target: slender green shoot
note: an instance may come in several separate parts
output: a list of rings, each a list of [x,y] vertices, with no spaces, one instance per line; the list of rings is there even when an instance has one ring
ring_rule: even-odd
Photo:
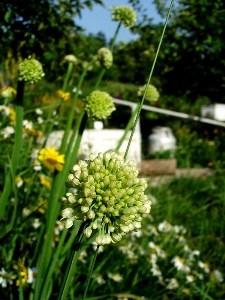
[[[138,109],[134,123],[134,125],[132,129],[131,134],[129,138],[128,144],[125,152],[124,157],[126,160],[129,150],[133,137],[139,118],[140,114],[145,98],[148,86],[150,83],[155,66],[159,53],[164,36],[167,25],[174,1],[175,0],[171,0],[167,15],[164,25],[160,40],[158,45],[155,57],[152,65],[145,89],[143,95],[142,99],[139,105],[138,104]]]

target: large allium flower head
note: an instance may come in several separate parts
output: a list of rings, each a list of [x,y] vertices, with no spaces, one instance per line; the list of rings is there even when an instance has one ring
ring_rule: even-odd
[[[88,96],[87,96],[84,102],[84,107],[86,111],[89,118],[94,119],[104,119],[108,118],[115,109],[115,107],[113,103],[112,98],[108,93],[101,91],[96,90],[98,91],[94,91]]]
[[[23,81],[29,84],[34,84],[36,83],[43,78],[45,74],[44,74],[42,66],[40,62],[35,59],[33,59],[29,57],[29,58],[24,60],[23,62],[19,64],[19,80],[22,81]]]
[[[145,94],[145,99],[150,102],[154,102],[158,101],[160,95],[156,87],[151,84],[149,84],[147,88],[146,95]],[[145,84],[144,86],[140,87],[138,91],[138,96],[141,96],[142,97],[144,93],[146,86]]]
[[[97,244],[102,245],[120,241],[123,235],[129,232],[140,228],[143,214],[150,212],[151,202],[149,197],[144,194],[147,185],[146,180],[138,177],[138,172],[134,162],[124,160],[124,158],[114,152],[108,152],[95,155],[91,154],[88,160],[84,161],[79,161],[77,165],[74,165],[68,176],[68,180],[66,184],[68,191],[62,201],[64,208],[61,214],[66,228],[73,226],[74,220],[79,219],[83,221],[90,221],[84,231],[84,235],[88,238],[95,232],[97,232],[96,239]]]
[[[136,13],[135,12],[132,7],[126,6],[116,6],[112,8],[112,20],[121,22],[124,26],[125,27],[129,28],[133,26],[135,23],[137,19]]]
[[[109,69],[112,65],[113,61],[113,56],[111,51],[107,48],[103,47],[98,50],[98,59],[102,67],[107,68],[105,69]]]

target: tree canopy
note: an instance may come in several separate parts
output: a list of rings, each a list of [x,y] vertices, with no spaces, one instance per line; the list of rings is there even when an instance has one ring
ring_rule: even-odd
[[[74,51],[74,35],[82,32],[82,28],[76,25],[75,18],[80,16],[83,8],[87,7],[91,8],[96,4],[103,4],[102,0],[95,0],[91,1],[85,0],[42,0],[38,1],[32,0],[25,2],[21,0],[16,1],[10,0],[2,0],[0,3],[0,28],[1,42],[0,49],[3,57],[6,57],[9,48],[13,53],[14,57],[20,55],[23,57],[34,54],[46,64],[54,65],[54,59],[58,64],[59,57],[63,58],[64,55]]]
[[[179,97],[187,97],[191,102],[200,97],[208,96],[212,101],[225,102],[225,46],[224,42],[225,38],[224,26],[225,22],[225,2],[221,0],[210,1],[204,0],[178,0],[173,8],[172,13],[153,76],[153,81],[163,94]],[[76,25],[76,18],[81,14],[84,7],[92,7],[97,4],[104,5],[104,0],[85,1],[77,0],[42,0],[38,1],[30,0],[25,5],[23,1],[3,0],[0,4],[0,17],[1,47],[2,57],[6,56],[8,49],[12,49],[15,56],[19,53],[25,57],[33,53],[45,63],[45,67],[55,70],[59,67],[59,63],[66,54],[72,53],[84,60],[90,56],[95,55],[98,48],[108,44],[103,33],[95,37],[93,35],[85,36],[81,28]],[[140,13],[139,23],[132,30],[140,35],[140,38],[126,44],[120,43],[116,45],[114,56],[114,65],[106,75],[108,79],[121,82],[127,82],[140,85],[145,83],[155,54],[161,33],[163,24],[154,24],[144,9],[141,0],[131,0],[129,1]],[[159,12],[164,19],[168,6],[168,0],[153,0]]]

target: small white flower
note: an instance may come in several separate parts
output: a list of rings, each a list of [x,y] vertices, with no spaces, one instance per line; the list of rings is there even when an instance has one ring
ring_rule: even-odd
[[[6,288],[9,283],[11,285],[13,283],[12,278],[11,280],[12,275],[11,273],[7,273],[5,269],[3,268],[1,268],[0,273],[0,285],[4,288]]]
[[[9,108],[8,107],[4,105],[0,105],[0,110],[5,116],[9,116],[10,112]]]
[[[171,231],[173,227],[172,226],[169,222],[165,221],[164,221],[160,223],[159,223],[158,227],[158,231],[163,232],[169,232]]]
[[[169,282],[166,288],[170,290],[173,290],[178,288],[179,286],[179,284],[176,278],[172,278],[167,281]]]
[[[149,232],[150,230],[150,233],[156,236],[160,235],[159,234],[156,227],[150,224],[150,226],[149,224],[147,228],[148,230]]]
[[[104,284],[105,282],[104,277],[103,279],[102,275],[98,275],[94,277],[95,281],[100,285]]]
[[[189,273],[190,271],[190,267],[185,264],[183,259],[181,257],[177,256],[173,258],[172,261],[174,264],[174,265],[178,271],[182,271],[186,273]]]
[[[15,181],[17,188],[18,188],[22,187],[24,182],[22,178],[19,176],[18,175],[15,179]]]
[[[15,130],[12,126],[9,126],[5,127],[5,128],[0,131],[2,132],[0,132],[4,139],[8,138],[9,137],[13,134],[14,134]]]
[[[36,171],[41,171],[42,168],[41,165],[37,165],[32,168]]]
[[[189,283],[190,283],[194,282],[195,278],[194,276],[190,274],[191,275],[187,275],[186,277],[186,281]]]
[[[61,221],[57,220],[56,223],[56,225],[54,231],[55,235],[59,235],[60,233],[64,228],[64,223]]]
[[[77,92],[77,87],[75,86],[72,91],[75,93]],[[82,95],[82,90],[79,90],[78,93],[78,95]]]
[[[37,121],[39,124],[43,124],[44,121],[42,117],[38,117],[37,120]]]
[[[40,108],[36,108],[38,109],[35,109],[35,113],[38,115],[42,115],[43,113],[43,112]]]
[[[131,236],[139,238],[143,236],[143,232],[140,230],[136,231],[131,232]]]
[[[173,229],[176,234],[185,234],[186,232],[186,230],[183,226],[175,225],[174,224]]]
[[[36,281],[37,274],[38,272],[37,268],[28,268],[28,274],[27,283],[30,284],[31,284]]]
[[[149,244],[148,244],[151,249],[155,251],[155,253],[159,256],[157,257],[165,258],[166,256],[166,252],[162,249],[161,249],[159,245],[154,244],[153,242],[149,242]]]
[[[25,129],[32,129],[33,127],[33,123],[32,122],[27,120],[23,120],[23,125]]]
[[[33,221],[32,225],[35,229],[39,228],[41,224],[39,219],[37,218],[36,217]]]
[[[108,276],[109,278],[116,282],[121,282],[123,279],[122,275],[119,273],[109,273]]]
[[[87,257],[87,253],[86,250],[84,250],[79,253],[78,260],[82,262],[82,263],[86,263],[87,262],[85,258]]]
[[[224,279],[222,273],[218,270],[217,269],[212,272],[212,276],[214,277],[215,281],[222,283]]]
[[[202,269],[207,273],[209,273],[210,269],[209,271],[209,265],[206,263],[201,262],[203,261],[199,261],[198,264],[198,266]]]
[[[29,209],[25,207],[24,209],[23,207],[22,213],[24,217],[27,217],[32,211]]]

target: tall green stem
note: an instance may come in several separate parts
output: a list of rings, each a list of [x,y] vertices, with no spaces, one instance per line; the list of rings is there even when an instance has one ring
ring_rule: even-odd
[[[67,147],[67,143],[71,128],[74,116],[75,108],[79,93],[79,89],[80,90],[84,79],[88,70],[88,67],[86,67],[81,75],[80,79],[78,83],[76,92],[74,96],[70,110],[69,116],[68,117],[66,126],[62,141],[61,145],[60,150],[61,153],[65,153],[66,147]],[[90,65],[92,63],[91,61]]]
[[[110,47],[111,52],[113,52],[115,44],[115,42],[119,32],[121,25],[121,21],[118,25],[112,40]],[[106,69],[102,69],[100,72],[95,85],[94,89],[97,89],[99,86],[104,75],[106,71]]]
[[[17,90],[17,96],[15,102],[16,123],[15,126],[15,140],[11,158],[11,173],[10,170],[7,171],[6,176],[4,188],[0,199],[0,220],[7,216],[5,216],[5,210],[10,194],[12,190],[12,181],[13,181],[16,174],[16,171],[18,167],[19,159],[22,147],[22,138],[23,120],[24,108],[23,110],[23,105],[24,85],[25,87],[24,81],[18,81]]]
[[[51,263],[50,267],[45,278],[43,287],[41,292],[40,299],[43,299],[48,300],[47,295],[49,291],[49,287],[51,284],[51,282],[52,276],[57,266],[57,263],[59,259],[60,254],[61,254],[66,236],[67,236],[68,230],[64,230],[61,236],[56,250],[54,254],[53,259]]]
[[[148,79],[144,92],[142,99],[139,105],[138,104],[138,109],[134,123],[128,143],[124,156],[124,159],[126,159],[128,154],[129,150],[137,124],[140,114],[143,104],[145,99],[148,86],[150,83],[155,66],[159,53],[164,36],[165,32],[168,22],[169,18],[172,8],[174,0],[171,0],[170,6],[168,11],[166,19],[164,25],[163,29],[159,43],[154,60],[152,65]]]
[[[121,27],[122,23],[120,22],[117,27],[114,35],[110,46],[110,50],[113,52],[115,44],[119,31]]]
[[[66,300],[70,285],[76,271],[76,266],[79,253],[78,251],[83,237],[83,234],[84,230],[88,225],[90,221],[86,221],[81,224],[81,225],[76,237],[71,254],[71,255],[68,261],[67,266],[66,272],[61,287],[57,300]]]
[[[90,282],[93,272],[96,260],[98,252],[98,248],[97,248],[92,259],[90,267],[88,274],[88,276],[85,290],[82,300],[85,300],[86,298],[87,293],[90,283]]]
[[[69,79],[71,75],[73,69],[73,65],[75,65],[71,62],[68,63],[67,73],[66,71],[66,76],[65,76],[62,90],[65,92],[67,89]]]
[[[78,134],[73,136],[72,135],[69,145],[68,154],[67,152],[65,163],[62,171],[56,175],[53,184],[51,191],[50,199],[46,215],[46,234],[37,265],[39,270],[39,275],[36,282],[35,291],[35,300],[38,300],[44,283],[44,279],[47,273],[51,259],[53,249],[51,245],[54,232],[55,225],[59,212],[60,207],[59,198],[63,195],[65,187],[64,185],[68,171],[72,166],[76,158],[81,140],[86,123],[87,119],[86,114],[82,111],[78,120],[77,121],[77,129],[73,132]]]
[[[134,120],[138,111],[138,104],[133,112],[127,124],[123,134],[118,143],[115,149],[116,152],[119,152],[119,150],[125,139],[128,133],[134,122]]]

